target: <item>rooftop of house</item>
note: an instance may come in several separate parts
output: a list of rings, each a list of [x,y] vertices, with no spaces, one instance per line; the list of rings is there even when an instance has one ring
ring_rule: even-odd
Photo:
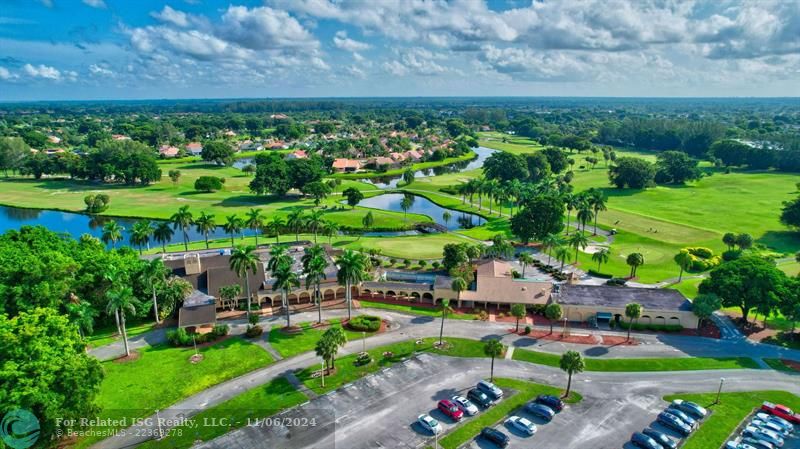
[[[638,303],[646,310],[691,311],[691,302],[678,291],[673,289],[620,287],[612,286],[574,285],[565,284],[560,287],[560,292],[556,298],[557,302],[564,305],[572,305],[602,307],[623,308],[630,303]]]

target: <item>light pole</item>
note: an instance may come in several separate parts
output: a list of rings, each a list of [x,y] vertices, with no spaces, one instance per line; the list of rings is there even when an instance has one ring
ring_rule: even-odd
[[[562,337],[566,337],[567,335],[567,328],[568,318],[565,316],[563,319],[563,326],[562,333]]]
[[[321,387],[324,388],[325,386],[324,382],[325,372],[325,368],[326,368],[325,364],[325,360],[323,357],[321,364]]]
[[[719,404],[720,400],[721,390],[722,390],[725,379],[724,377],[721,377],[718,391],[717,396],[715,402],[715,404]]]
[[[366,352],[366,331],[362,331],[362,338],[363,348],[363,352]]]

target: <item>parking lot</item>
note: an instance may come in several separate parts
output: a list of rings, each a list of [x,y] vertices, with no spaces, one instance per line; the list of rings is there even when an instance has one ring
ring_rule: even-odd
[[[458,394],[463,395],[481,379],[488,377],[489,360],[447,358],[426,354],[421,355],[359,380],[345,387],[312,400],[279,416],[282,422],[294,424],[242,428],[199,446],[205,448],[315,448],[319,449],[348,448],[418,448],[433,445],[434,437],[415,422],[420,413],[429,413],[443,424],[445,433],[455,425],[437,409],[437,401]],[[581,403],[569,406],[546,425],[526,414],[521,414],[537,424],[538,430],[534,436],[524,437],[505,427],[502,423],[497,426],[512,439],[510,448],[537,447],[568,449],[573,448],[620,449],[633,432],[647,426],[665,405],[655,391],[636,389],[621,396],[611,391],[599,396],[585,396]],[[496,375],[524,378],[541,374],[541,378],[533,379],[545,383],[556,383],[563,380],[561,374],[541,372],[526,373],[514,368],[515,363],[496,368]],[[492,447],[491,443],[479,439],[468,442],[465,447],[486,449]]]

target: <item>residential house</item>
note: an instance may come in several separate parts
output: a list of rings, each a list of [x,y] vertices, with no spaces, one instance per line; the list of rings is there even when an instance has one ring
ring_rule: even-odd
[[[339,158],[335,159],[332,165],[333,170],[340,173],[347,172],[354,172],[360,170],[362,167],[362,162],[358,160],[352,159]]]
[[[177,147],[168,145],[162,145],[158,150],[160,156],[164,158],[173,158],[178,156],[180,151]]]
[[[292,160],[293,159],[307,159],[308,157],[307,153],[303,150],[297,150],[293,152],[286,155],[286,159]]]
[[[194,156],[200,156],[202,153],[203,147],[201,143],[197,142],[191,142],[186,145],[186,151],[190,154]]]

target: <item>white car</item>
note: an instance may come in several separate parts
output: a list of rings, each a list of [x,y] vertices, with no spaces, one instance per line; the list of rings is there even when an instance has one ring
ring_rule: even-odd
[[[782,427],[784,431],[789,433],[793,433],[795,429],[792,423],[780,417],[763,412],[756,413],[756,417],[760,420],[774,423]]]
[[[452,401],[457,404],[457,405],[462,411],[465,415],[472,416],[478,413],[479,410],[475,404],[474,404],[466,398],[462,396],[456,395],[451,398]]]
[[[514,428],[530,436],[535,434],[537,429],[535,424],[528,419],[517,416],[512,416],[505,421],[506,425]]]
[[[781,426],[779,424],[769,421],[762,420],[758,418],[751,419],[751,425],[759,428],[764,429],[770,430],[778,434],[785,436],[789,434],[789,432]]]
[[[418,416],[418,421],[421,426],[427,430],[434,434],[438,434],[442,431],[442,427],[439,422],[428,414],[422,414]]]
[[[782,437],[775,432],[770,431],[765,429],[761,429],[754,426],[746,426],[743,432],[742,431],[743,435],[752,437],[756,439],[761,441],[765,441],[771,444],[776,447],[781,447],[784,445],[784,441]]]

